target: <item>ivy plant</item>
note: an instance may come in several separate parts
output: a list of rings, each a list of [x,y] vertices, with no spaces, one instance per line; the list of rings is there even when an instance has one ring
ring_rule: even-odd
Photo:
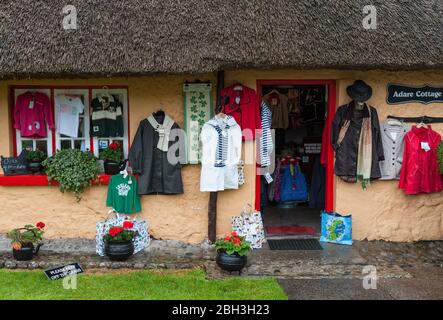
[[[59,151],[53,156],[47,159],[42,163],[46,168],[45,172],[48,176],[48,181],[57,181],[59,184],[61,192],[73,192],[78,201],[80,201],[83,193],[92,183],[94,181],[98,180],[99,168],[96,158],[89,152],[85,152],[75,149],[67,149]]]
[[[440,174],[442,174],[443,176],[443,142],[440,142],[440,143],[437,150],[438,166]]]

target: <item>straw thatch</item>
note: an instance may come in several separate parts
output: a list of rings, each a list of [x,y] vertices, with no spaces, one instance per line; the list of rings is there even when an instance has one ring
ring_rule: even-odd
[[[442,13],[443,1],[439,0],[334,0],[91,0],[0,0],[0,77],[76,77],[156,74],[161,73],[199,73],[232,68],[332,68],[371,69],[376,68],[397,70],[416,69],[439,69],[443,67]],[[78,30],[63,30],[62,25],[62,7],[67,4],[72,4],[77,8]],[[366,30],[362,28],[363,8],[369,2],[377,7],[378,25],[376,30]]]

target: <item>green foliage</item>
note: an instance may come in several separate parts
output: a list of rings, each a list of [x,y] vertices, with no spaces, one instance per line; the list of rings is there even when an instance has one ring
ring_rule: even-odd
[[[40,150],[36,150],[34,151],[27,151],[26,156],[26,160],[29,162],[40,162],[44,161],[47,157],[47,155],[43,152]]]
[[[437,150],[438,164],[438,166],[440,174],[443,174],[443,142],[440,142],[440,143]]]
[[[26,225],[22,228],[17,228],[10,231],[7,235],[8,238],[11,239],[11,243],[20,243],[21,245],[25,245],[38,242],[39,241],[41,241],[44,233],[44,230],[36,227],[32,225]]]
[[[244,256],[248,254],[248,253],[251,249],[250,243],[243,238],[245,237],[239,236],[234,232],[229,236],[227,236],[223,239],[216,242],[215,245],[216,249],[219,250],[225,251],[228,255],[237,254],[240,256]]]
[[[45,172],[48,176],[48,181],[56,181],[59,183],[61,192],[73,192],[79,202],[82,194],[92,183],[92,181],[97,180],[99,169],[96,159],[90,152],[85,152],[75,149],[65,149],[57,152],[54,156],[47,159],[42,163],[46,168]]]

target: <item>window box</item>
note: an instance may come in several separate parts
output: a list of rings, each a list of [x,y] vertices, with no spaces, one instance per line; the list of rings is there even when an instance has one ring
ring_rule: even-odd
[[[8,176],[0,175],[0,186],[47,186],[49,185],[56,186],[59,184],[54,181],[48,182],[48,177],[45,175],[28,175],[12,176]],[[93,182],[93,185],[108,185],[111,175],[101,174],[100,173],[98,182]]]

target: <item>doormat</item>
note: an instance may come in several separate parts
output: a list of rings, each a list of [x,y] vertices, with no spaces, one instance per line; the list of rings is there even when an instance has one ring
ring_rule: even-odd
[[[318,240],[314,239],[286,239],[276,240],[268,239],[267,241],[271,250],[324,250]]]
[[[305,235],[314,235],[317,233],[316,232],[315,228],[307,226],[266,226],[266,230],[267,234],[284,234]]]

